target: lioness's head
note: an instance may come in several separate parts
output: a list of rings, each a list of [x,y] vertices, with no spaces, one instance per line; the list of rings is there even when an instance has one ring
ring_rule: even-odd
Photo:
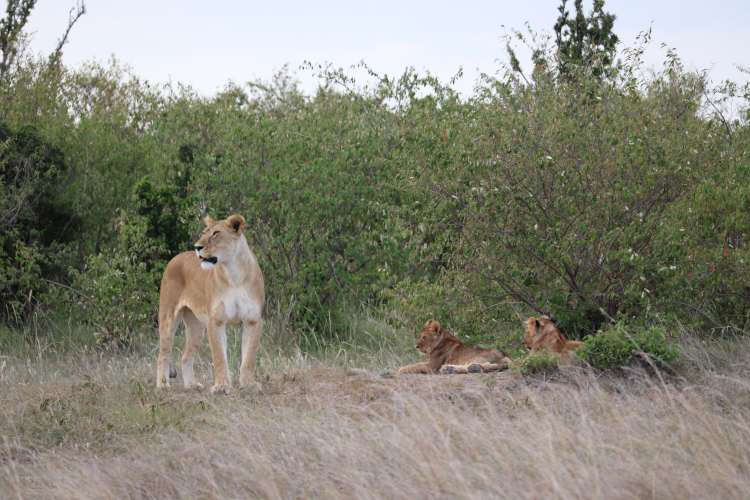
[[[201,236],[195,244],[197,256],[202,259],[201,266],[204,270],[211,269],[217,262],[232,262],[240,249],[240,245],[242,237],[242,231],[246,227],[244,218],[240,215],[235,214],[229,217],[225,220],[215,221],[209,216],[205,217],[206,228],[203,231]]]
[[[557,331],[557,328],[547,315],[537,318],[531,317],[524,323],[526,333],[523,342],[528,349],[531,349],[533,345],[533,341],[534,337],[540,334],[549,334]]]
[[[431,319],[428,320],[419,336],[416,346],[419,352],[425,355],[429,355],[443,340],[449,333],[436,321]]]

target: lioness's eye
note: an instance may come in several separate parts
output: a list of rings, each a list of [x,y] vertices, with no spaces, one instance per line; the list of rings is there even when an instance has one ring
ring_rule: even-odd
[[[215,236],[220,233],[219,232],[219,231],[215,231],[212,235],[211,237]]]

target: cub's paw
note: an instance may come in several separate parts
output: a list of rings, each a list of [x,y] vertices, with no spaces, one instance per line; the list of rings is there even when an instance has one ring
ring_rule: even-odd
[[[215,385],[211,388],[211,393],[214,395],[229,395],[231,392],[231,388],[223,385],[217,385],[219,384]]]
[[[467,371],[469,373],[481,373],[483,370],[481,365],[476,363],[473,363],[468,366]]]
[[[177,371],[173,366],[171,369],[170,367],[169,377],[172,378],[176,378],[177,376]]]
[[[441,368],[441,373],[444,374],[452,374],[454,371],[454,367],[450,365],[443,365]]]

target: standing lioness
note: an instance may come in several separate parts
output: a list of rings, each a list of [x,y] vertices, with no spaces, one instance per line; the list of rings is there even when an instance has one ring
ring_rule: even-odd
[[[175,333],[180,320],[184,320],[186,337],[182,358],[184,386],[203,388],[195,379],[193,371],[194,356],[202,343],[206,327],[214,366],[215,383],[211,390],[214,394],[229,394],[232,385],[227,360],[226,325],[243,322],[240,387],[256,388],[260,386],[254,379],[255,361],[261,335],[264,300],[264,280],[255,255],[250,249],[242,232],[246,226],[242,215],[233,215],[222,221],[215,221],[209,216],[205,217],[206,227],[195,245],[196,252],[183,252],[172,259],[167,266],[161,284],[159,314],[160,349],[157,371],[157,387],[169,387],[169,377],[176,377],[176,371],[172,366],[172,349]]]

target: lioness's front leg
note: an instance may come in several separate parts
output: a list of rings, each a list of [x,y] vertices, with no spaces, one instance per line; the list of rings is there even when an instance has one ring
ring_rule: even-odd
[[[399,369],[397,373],[409,373],[430,374],[434,373],[432,368],[428,362],[424,362],[406,366]]]
[[[200,347],[204,339],[205,333],[205,327],[190,310],[186,310],[183,317],[185,328],[185,344],[182,357],[182,365],[183,381],[185,388],[192,388],[203,389],[202,384],[196,382],[193,369],[194,358]]]
[[[240,388],[260,389],[260,384],[255,381],[254,376],[256,358],[262,331],[262,318],[252,321],[243,321],[242,348],[242,359],[240,371]]]
[[[214,368],[215,378],[215,383],[211,390],[212,394],[229,394],[231,391],[231,381],[227,359],[226,325],[213,320],[210,320],[207,329]]]

